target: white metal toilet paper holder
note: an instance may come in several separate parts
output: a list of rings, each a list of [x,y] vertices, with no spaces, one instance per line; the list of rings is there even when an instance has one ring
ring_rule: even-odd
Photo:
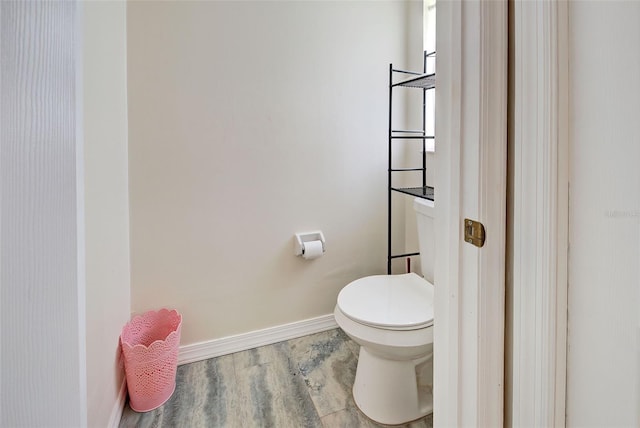
[[[320,241],[322,244],[322,249],[323,253],[326,251],[324,234],[320,231],[313,231],[315,232],[295,233],[294,248],[294,253],[296,256],[300,256],[304,255],[305,248],[304,247],[305,242]]]

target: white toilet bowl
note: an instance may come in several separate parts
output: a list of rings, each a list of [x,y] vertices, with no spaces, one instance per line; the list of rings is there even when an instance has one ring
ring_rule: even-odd
[[[432,412],[433,300],[433,285],[414,273],[401,275],[384,275],[370,276],[353,281],[340,291],[334,313],[336,321],[346,334],[361,346],[353,391],[354,400],[362,412],[374,421],[385,424],[401,424],[423,417]]]
[[[402,424],[422,417],[432,412],[433,358],[433,287],[432,283],[435,254],[434,235],[435,207],[433,201],[417,198],[413,202],[417,220],[421,270],[426,280],[413,273],[401,275],[375,275],[355,280],[342,289],[338,296],[334,314],[337,323],[345,333],[361,346],[353,392],[354,400],[362,412],[375,421],[385,424]]]

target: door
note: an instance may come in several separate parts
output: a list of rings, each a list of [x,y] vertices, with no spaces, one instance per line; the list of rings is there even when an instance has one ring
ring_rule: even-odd
[[[434,383],[434,426],[502,426],[503,419],[505,226],[506,183],[507,69],[507,1],[480,2],[446,1],[437,4],[437,17],[436,150],[435,154],[436,262],[434,277],[435,292]],[[465,218],[480,221],[486,230],[486,241],[481,248],[464,241],[463,222]]]

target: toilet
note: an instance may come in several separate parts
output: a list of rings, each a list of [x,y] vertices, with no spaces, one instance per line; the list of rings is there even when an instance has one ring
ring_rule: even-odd
[[[375,275],[358,279],[350,283],[340,291],[334,313],[335,319],[339,327],[361,347],[353,389],[354,402],[367,417],[378,423],[391,425],[403,424],[423,417],[433,412],[433,290],[434,231],[433,227],[434,211],[434,201],[416,198],[413,203],[417,219],[421,266],[425,279],[413,273],[394,275]]]

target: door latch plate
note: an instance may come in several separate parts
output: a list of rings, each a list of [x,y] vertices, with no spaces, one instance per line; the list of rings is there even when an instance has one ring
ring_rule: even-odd
[[[485,240],[485,229],[482,223],[469,219],[464,219],[464,237],[465,241],[474,245],[478,247],[483,247]]]

